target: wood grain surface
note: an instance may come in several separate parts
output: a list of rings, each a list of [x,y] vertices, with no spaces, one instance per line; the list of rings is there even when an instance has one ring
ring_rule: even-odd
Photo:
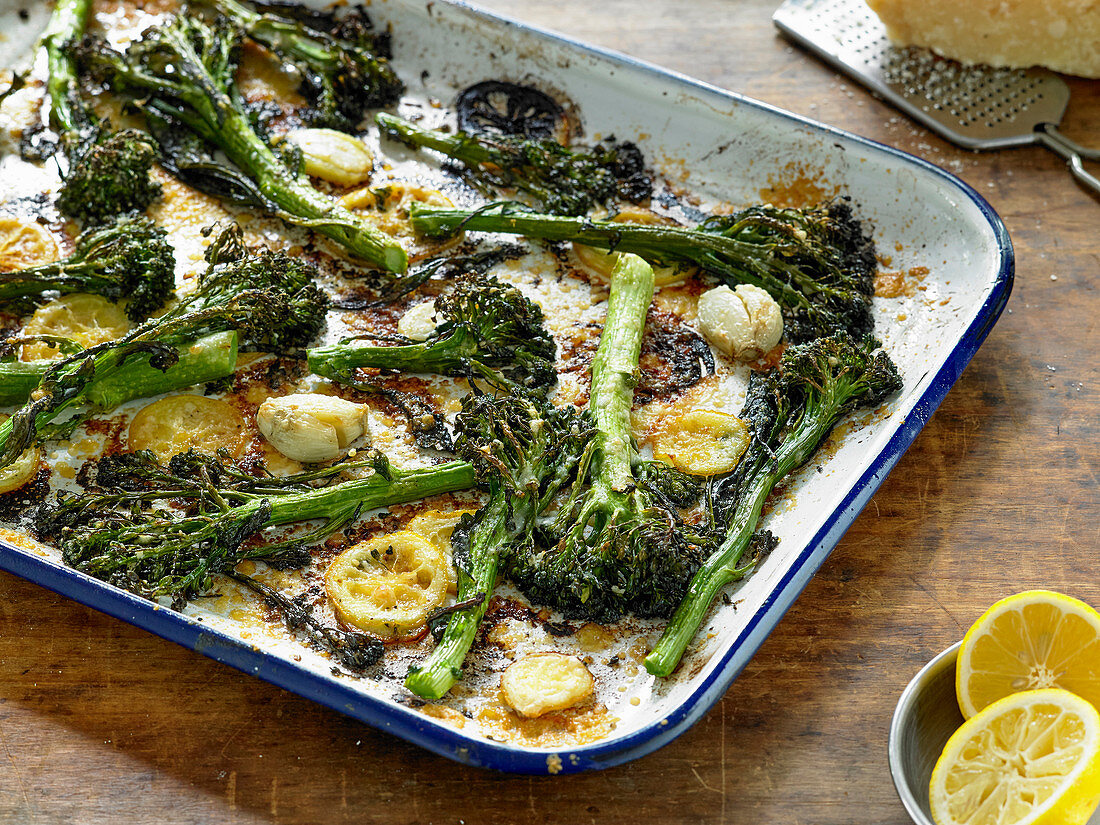
[[[1005,220],[1017,248],[1017,279],[1009,309],[954,389],[813,581],[720,703],[681,738],[649,757],[606,772],[553,778],[514,777],[461,766],[8,575],[0,575],[0,821],[26,823],[513,823],[906,823],[885,763],[888,721],[902,686],[927,659],[952,642],[995,599],[1032,586],[1058,589],[1100,605],[1099,343],[1100,203],[1074,184],[1059,159],[1039,147],[982,155],[952,148],[778,38],[769,20],[776,0],[554,0],[481,0],[492,9],[633,55],[915,153],[956,173],[983,193]],[[1065,122],[1068,134],[1087,143],[1100,133],[1100,82],[1071,81],[1073,100]]]

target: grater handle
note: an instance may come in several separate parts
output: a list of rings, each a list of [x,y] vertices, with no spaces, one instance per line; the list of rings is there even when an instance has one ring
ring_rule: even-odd
[[[1041,143],[1066,160],[1074,177],[1081,183],[1092,190],[1095,194],[1100,194],[1100,178],[1085,169],[1083,163],[1083,159],[1094,160],[1100,160],[1100,151],[1083,147],[1060,133],[1055,124],[1046,123],[1037,128],[1037,134]]]

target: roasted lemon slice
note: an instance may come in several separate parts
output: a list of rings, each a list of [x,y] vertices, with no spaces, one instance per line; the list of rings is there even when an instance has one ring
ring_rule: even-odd
[[[447,571],[449,576],[448,591],[454,593],[458,589],[452,561],[451,537],[455,528],[464,515],[476,513],[476,509],[463,509],[448,511],[432,509],[416,515],[407,525],[407,529],[419,534],[429,540],[444,556],[448,562]]]
[[[1038,590],[1024,592],[999,601],[986,611],[965,635],[957,660],[956,687],[960,709],[965,717],[969,718],[988,705],[1012,693],[1036,688],[1059,687],[1069,690],[1100,707],[1100,613],[1083,602],[1055,592]]]
[[[58,244],[48,230],[35,222],[23,221],[9,217],[0,217],[0,271],[13,271],[55,261],[59,258]]]
[[[681,471],[695,475],[708,476],[730,472],[737,465],[748,446],[749,434],[746,425],[737,417],[720,411],[705,409],[692,409],[682,414],[665,416],[659,422],[649,439],[656,459],[671,464]]]
[[[76,293],[61,297],[38,308],[20,331],[21,336],[48,335],[71,339],[85,348],[115,340],[126,334],[130,329],[130,322],[122,305],[114,303],[99,295]],[[59,354],[58,349],[44,342],[23,345],[20,357],[24,361],[56,358]]]
[[[934,769],[930,784],[930,801],[933,818],[938,825],[1083,825],[1100,801],[1100,715],[1090,703],[1063,689],[1045,689],[1014,694],[995,702],[967,721],[948,741]]]
[[[337,617],[341,622],[378,635],[391,637],[404,635],[423,627],[429,613],[443,603],[450,580],[450,566],[442,552],[423,536],[410,530],[403,530],[373,538],[352,546],[334,559],[325,573],[325,588]]]
[[[130,451],[151,450],[162,461],[168,461],[172,456],[192,449],[213,455],[219,448],[225,448],[234,458],[242,454],[246,443],[244,418],[237,409],[225,401],[196,395],[172,395],[151,403],[140,410],[130,424],[127,441]]]

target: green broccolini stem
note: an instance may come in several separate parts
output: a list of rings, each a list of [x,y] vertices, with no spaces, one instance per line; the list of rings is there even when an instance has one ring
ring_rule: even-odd
[[[180,122],[206,142],[221,149],[231,161],[253,180],[265,199],[279,209],[278,216],[328,236],[353,254],[389,271],[404,273],[407,268],[407,254],[398,242],[313,187],[300,175],[292,171],[257,133],[245,109],[236,86],[234,48],[239,32],[223,22],[212,26],[190,17],[174,17],[162,26],[148,30],[142,40],[134,42],[123,55],[101,44],[89,50],[89,59],[110,76],[112,88],[142,102],[143,107],[171,123]]]
[[[246,539],[268,527],[323,518],[325,524],[302,541],[316,540],[351,521],[360,512],[418,500],[433,495],[465,489],[474,485],[474,468],[465,462],[455,461],[427,468],[408,471],[389,470],[316,490],[286,494],[273,490],[263,493],[234,492],[235,504],[205,515],[174,519],[167,517],[116,527],[107,526],[63,535],[61,544],[66,564],[149,597],[169,595],[180,601],[203,594],[209,588],[211,575],[228,571],[243,559],[265,559],[287,550],[288,541],[248,545]]]
[[[238,352],[238,332],[226,331],[207,335],[192,342],[178,345],[179,361],[164,371],[149,367],[148,358],[135,358],[126,362],[116,372],[89,386],[86,397],[90,403],[103,410],[109,410],[134,399],[145,398],[230,376],[235,370]]]
[[[312,229],[332,239],[354,254],[391,272],[404,273],[407,269],[407,255],[399,243],[292,173],[253,129],[248,117],[231,105],[229,98],[219,93],[213,100],[209,112],[200,120],[197,116],[186,117],[179,110],[169,107],[163,113],[182,119],[207,141],[220,147],[233,163],[249,174],[264,195],[288,214],[294,222]]]
[[[366,511],[446,493],[468,489],[474,485],[474,471],[471,465],[462,461],[453,461],[423,469],[409,470],[391,470],[388,478],[379,473],[307,493],[300,493],[267,499],[272,508],[266,525],[279,525],[314,519],[338,520],[347,521],[359,510]]]
[[[49,365],[49,361],[2,361],[0,365],[0,406],[22,405],[29,398],[30,394],[39,384],[45,372]]]
[[[493,496],[480,515],[469,536],[470,550],[470,571],[458,567],[458,585],[457,602],[463,602],[482,595],[482,600],[476,605],[452,614],[442,638],[422,665],[410,668],[405,684],[407,689],[425,699],[436,700],[444,696],[461,676],[461,665],[473,642],[479,626],[488,608],[490,597],[497,581],[501,550],[512,536],[508,528],[508,507],[506,495]]]
[[[47,53],[49,74],[47,88],[51,104],[50,114],[53,125],[63,136],[78,132],[82,125],[83,118],[73,109],[77,93],[77,73],[75,63],[66,45],[82,35],[92,0],[58,0],[41,41]]]
[[[594,473],[615,492],[625,493],[634,487],[633,454],[630,417],[634,389],[638,380],[638,366],[646,317],[655,292],[655,276],[652,268],[640,257],[628,254],[619,256],[612,272],[607,312],[597,351],[592,363],[592,381],[589,404],[598,428],[599,447],[594,458]]]
[[[755,532],[766,500],[777,483],[811,458],[843,413],[852,396],[841,390],[817,396],[811,395],[793,427],[786,433],[770,459],[759,463],[749,484],[739,495],[737,505],[725,539],[694,576],[684,597],[658,642],[644,660],[648,673],[663,677],[671,675],[702,623],[721,588],[744,577],[753,565],[737,566]]]
[[[225,377],[234,373],[237,356],[238,334],[234,331],[211,334],[179,347],[180,361],[165,371],[150,368],[147,358],[136,358],[123,364],[117,372],[89,386],[86,400],[101,409],[108,410],[133,399],[148,397]],[[0,363],[0,406],[24,404],[37,386],[53,362],[44,360],[28,362],[10,361]]]
[[[378,113],[375,117],[376,122],[385,133],[407,144],[433,149],[472,167],[477,167],[484,163],[493,163],[495,159],[493,153],[484,146],[466,136],[456,136],[421,128],[410,122],[398,117],[384,113]]]
[[[436,346],[417,344],[389,346],[376,346],[353,343],[337,344],[308,349],[308,367],[314,374],[335,380],[355,368],[362,367],[385,369],[409,373],[464,374],[466,360],[477,351],[454,353],[453,339],[445,339]]]
[[[460,230],[509,233],[553,241],[570,241],[613,251],[634,253],[654,264],[688,263],[694,264],[741,283],[751,284],[766,289],[780,304],[789,308],[810,306],[806,296],[775,276],[752,267],[731,265],[730,260],[737,257],[748,263],[761,258],[767,249],[715,233],[675,226],[622,223],[535,213],[508,205],[475,211],[449,209],[412,204],[410,211],[412,225],[416,231],[430,237],[446,237]],[[803,284],[812,293],[813,284]],[[800,278],[791,266],[792,277]]]

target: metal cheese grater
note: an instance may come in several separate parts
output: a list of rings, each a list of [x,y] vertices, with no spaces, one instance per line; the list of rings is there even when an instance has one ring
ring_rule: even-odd
[[[1069,101],[1069,88],[1059,76],[1045,69],[1000,69],[981,66],[965,66],[917,47],[897,48],[888,41],[883,24],[863,0],[786,0],[772,17],[778,29],[834,67],[841,70],[925,126],[957,145],[973,149],[996,149],[1040,143],[1066,159],[1074,176],[1083,184],[1100,194],[1100,180],[1083,167],[1083,159],[1100,160],[1100,151],[1084,148],[1060,133],[1057,128]]]

